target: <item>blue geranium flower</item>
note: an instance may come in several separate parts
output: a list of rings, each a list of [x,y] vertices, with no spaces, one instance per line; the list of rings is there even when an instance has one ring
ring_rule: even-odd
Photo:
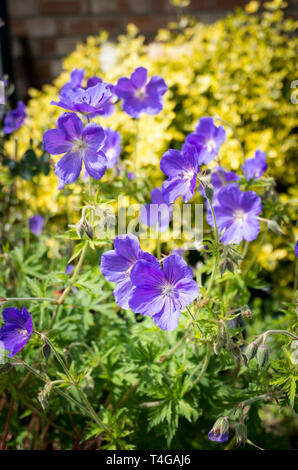
[[[243,172],[247,180],[248,181],[252,179],[259,179],[267,169],[268,167],[267,163],[266,162],[266,154],[260,150],[255,151],[255,157],[246,159],[242,167]]]
[[[42,231],[44,219],[41,215],[35,215],[29,219],[29,227],[31,232],[37,236],[40,236]]]
[[[21,310],[17,308],[12,308],[8,307],[3,310],[2,314],[5,324],[0,330],[0,345],[2,341],[4,349],[10,352],[9,357],[12,357],[18,353],[27,343],[33,331],[33,324],[32,319],[30,314],[24,306]]]
[[[220,233],[224,230],[220,240],[225,244],[232,243],[239,244],[243,239],[247,241],[252,241],[257,237],[260,231],[260,226],[258,218],[259,213],[262,211],[262,204],[261,199],[255,192],[251,191],[242,192],[235,182],[221,188],[217,195],[217,203],[214,208],[217,226]]]
[[[196,185],[196,180],[199,169],[198,160],[198,155],[195,146],[187,144],[184,144],[181,151],[170,149],[164,154],[160,162],[160,167],[164,174],[170,178],[162,183],[162,191],[164,199],[169,203],[174,203],[179,196],[183,196],[184,202],[188,202],[193,196]]]
[[[195,131],[186,137],[186,142],[195,146],[197,150],[198,154],[198,161],[199,165],[203,164],[207,164],[214,160],[220,149],[221,145],[225,142],[226,138],[226,133],[224,128],[221,124],[218,128],[214,123],[214,119],[211,117],[204,117],[200,119]]]
[[[139,67],[132,73],[130,78],[124,77],[119,79],[115,88],[115,92],[119,99],[123,99],[122,106],[123,110],[133,118],[138,118],[143,113],[151,115],[159,114],[163,107],[163,96],[166,92],[168,87],[162,77],[158,76],[153,76],[148,83],[148,72],[146,68],[142,67]]]
[[[114,105],[111,101],[114,95],[114,89],[113,85],[105,83],[98,77],[92,77],[88,79],[86,87],[81,86],[86,72],[82,69],[76,69],[72,72],[70,81],[63,86],[59,94],[59,102],[53,101],[51,103],[52,105],[56,105],[69,111],[74,111],[88,114],[91,117],[98,115],[106,117],[110,116],[114,110]]]
[[[26,116],[25,105],[22,101],[19,101],[16,109],[8,111],[5,116],[4,121],[4,125],[3,130],[4,134],[9,134],[15,131],[21,127],[23,123]]]
[[[136,262],[131,271],[131,281],[135,287],[129,300],[129,305],[133,312],[152,317],[155,324],[164,330],[173,331],[178,325],[181,311],[193,302],[199,296],[199,289],[197,284],[193,279],[193,272],[181,256],[175,255],[171,255],[163,260],[163,271],[157,260],[153,263],[142,259]]]
[[[138,238],[132,234],[126,234],[124,235],[120,235],[114,239],[114,250],[107,251],[102,255],[100,268],[103,275],[108,281],[117,283],[116,287],[113,293],[117,304],[125,309],[129,309],[128,301],[134,287],[131,281],[130,276],[131,269],[138,260],[143,258],[150,262],[158,262],[152,254],[142,251]]]
[[[164,232],[168,228],[171,217],[172,211],[172,205],[167,203],[163,196],[161,188],[156,188],[151,191],[151,204],[147,204],[141,208],[140,216],[143,224],[149,226],[154,226],[158,224],[158,228],[160,232]]]
[[[215,442],[222,443],[227,441],[229,437],[229,431],[226,431],[226,432],[222,434],[218,431],[216,431],[212,429],[208,434],[208,438],[213,441]]]
[[[108,161],[102,150],[104,145],[106,136],[102,127],[94,123],[89,123],[84,127],[80,118],[75,113],[65,113],[58,118],[57,125],[57,129],[53,129],[46,131],[43,137],[43,143],[45,150],[54,155],[65,154],[55,165],[55,172],[60,181],[60,188],[67,184],[72,183],[77,180],[81,172],[83,161],[89,175],[93,178],[97,180],[101,179],[107,168]]]

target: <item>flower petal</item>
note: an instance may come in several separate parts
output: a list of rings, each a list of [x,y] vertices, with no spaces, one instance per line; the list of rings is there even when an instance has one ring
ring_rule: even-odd
[[[80,174],[82,166],[82,161],[79,153],[77,152],[69,153],[66,154],[56,163],[55,168],[55,172],[59,179],[63,181],[66,184],[70,184],[77,180]]]
[[[87,170],[88,174],[92,177],[97,180],[101,179],[106,171],[107,167],[107,160],[104,154],[100,151],[96,152],[88,149],[83,157],[83,160]]]
[[[45,132],[43,136],[43,145],[45,150],[49,153],[53,155],[58,155],[70,151],[73,145],[71,141],[66,140],[66,135],[62,130],[56,129],[52,129]]]
[[[71,140],[76,139],[80,139],[82,135],[83,129],[83,124],[81,120],[76,114],[72,113],[64,113],[58,118],[57,123],[57,128],[63,132],[66,136],[67,138]]]
[[[129,270],[131,266],[131,262],[127,259],[123,258],[124,257],[118,255],[115,250],[111,250],[104,253],[101,258],[101,262],[100,269],[102,274],[108,281],[115,282],[123,281],[125,277],[125,273]]]
[[[88,144],[88,148],[91,148],[96,151],[100,150],[103,146],[106,138],[104,130],[102,127],[95,123],[90,123],[85,126],[85,127],[82,134],[83,140]]]

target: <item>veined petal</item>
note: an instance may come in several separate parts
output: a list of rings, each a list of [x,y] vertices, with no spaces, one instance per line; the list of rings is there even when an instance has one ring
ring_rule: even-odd
[[[113,292],[117,305],[118,305],[124,309],[129,309],[129,301],[131,297],[133,291],[135,287],[134,286],[131,281],[129,276],[117,283],[116,287]]]
[[[114,282],[118,282],[123,281],[125,277],[125,273],[129,270],[131,266],[131,262],[127,259],[123,258],[124,257],[118,255],[115,250],[111,250],[104,253],[101,258],[101,263],[100,268],[101,272],[105,278],[109,281]]]
[[[103,146],[106,138],[104,130],[102,127],[95,123],[90,123],[85,126],[85,127],[82,134],[83,140],[88,144],[88,148],[92,148],[95,152],[96,151],[100,150]]]
[[[107,160],[104,154],[100,151],[96,152],[92,150],[88,149],[85,153],[83,157],[83,160],[87,170],[88,174],[95,179],[98,180],[102,178],[107,168]]]
[[[71,141],[66,140],[66,135],[62,130],[56,129],[52,129],[45,132],[43,136],[43,146],[47,152],[53,155],[57,155],[71,151],[73,145]]]
[[[163,297],[160,295],[160,291],[155,287],[145,287],[135,287],[131,295],[129,302],[129,306],[133,311],[135,313],[139,313],[146,316],[152,316],[157,313],[162,309],[164,301]],[[138,261],[137,264],[142,262]]]
[[[59,179],[63,181],[66,184],[70,184],[77,180],[80,174],[82,166],[82,161],[79,153],[77,152],[69,153],[66,154],[56,163],[55,168],[55,172]]]
[[[63,132],[66,136],[67,138],[71,140],[76,139],[80,139],[82,135],[83,129],[83,124],[80,118],[74,113],[65,113],[59,117],[57,121],[57,128]]]

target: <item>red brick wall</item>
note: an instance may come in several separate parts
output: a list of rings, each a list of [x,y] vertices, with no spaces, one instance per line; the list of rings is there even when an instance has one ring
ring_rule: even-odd
[[[11,33],[13,41],[13,57],[15,73],[15,79],[19,96],[24,96],[28,86],[38,86],[49,81],[61,71],[61,58],[71,52],[75,47],[76,43],[92,33],[96,33],[101,29],[108,30],[113,38],[124,31],[127,24],[133,22],[150,39],[159,28],[164,26],[170,21],[175,19],[175,11],[168,0],[7,0],[9,12]],[[224,15],[236,6],[245,5],[249,0],[191,0],[191,5],[186,9],[201,20],[207,22],[211,22]],[[298,8],[298,0],[289,0],[290,8]]]

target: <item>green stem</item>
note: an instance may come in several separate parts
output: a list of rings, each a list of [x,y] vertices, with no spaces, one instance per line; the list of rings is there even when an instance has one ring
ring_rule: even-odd
[[[6,298],[0,297],[0,303],[5,303],[11,301],[17,302],[19,301],[23,302],[24,301],[46,301],[54,303],[56,303],[56,299],[55,298],[39,297],[24,297],[14,298],[16,297],[10,298]]]
[[[135,133],[134,150],[134,164],[135,174],[137,174],[137,151],[139,136],[139,118],[135,119]]]
[[[160,232],[157,227],[158,234],[157,235],[156,251],[157,255],[157,259],[160,259],[161,255],[161,243]]]
[[[53,344],[46,336],[35,331],[35,333],[39,335],[50,347],[57,360],[61,366],[66,375],[70,381],[71,384],[75,387],[81,398],[84,402],[88,410],[89,414],[97,424],[101,427],[108,433],[110,433],[110,431],[106,425],[102,421],[98,416],[93,407],[84,393],[79,386],[77,382],[71,374],[63,360]]]
[[[269,230],[268,226],[267,226],[260,239],[258,245],[255,250],[253,255],[251,258],[250,262],[246,268],[243,273],[243,275],[247,274],[248,272],[254,264],[257,258],[262,246],[266,236]]]
[[[207,287],[207,290],[204,297],[203,302],[204,303],[208,300],[211,289],[212,288],[215,277],[216,272],[218,263],[218,257],[216,253],[215,253],[213,257],[213,264],[211,276]],[[216,219],[211,199],[209,199],[209,203],[213,218],[214,226],[214,230],[216,245],[218,242],[219,237],[218,234],[218,230],[216,222]]]
[[[186,390],[185,394],[190,392],[200,381],[202,377],[206,371],[208,367],[210,359],[211,353],[211,346],[212,345],[208,344],[206,346],[206,355],[201,369],[199,374],[195,380],[190,387]],[[196,372],[197,367],[194,371],[192,375],[194,375]]]
[[[59,305],[63,303],[65,298],[71,289],[76,280],[82,265],[85,257],[88,244],[86,243],[84,246],[82,251],[80,257],[73,274],[69,282],[69,284],[58,299],[57,304]]]
[[[286,335],[290,337],[294,340],[298,340],[298,336],[297,336],[294,334],[285,330],[269,330],[267,331],[261,335],[260,336],[266,337],[270,335],[271,334],[281,334]]]

